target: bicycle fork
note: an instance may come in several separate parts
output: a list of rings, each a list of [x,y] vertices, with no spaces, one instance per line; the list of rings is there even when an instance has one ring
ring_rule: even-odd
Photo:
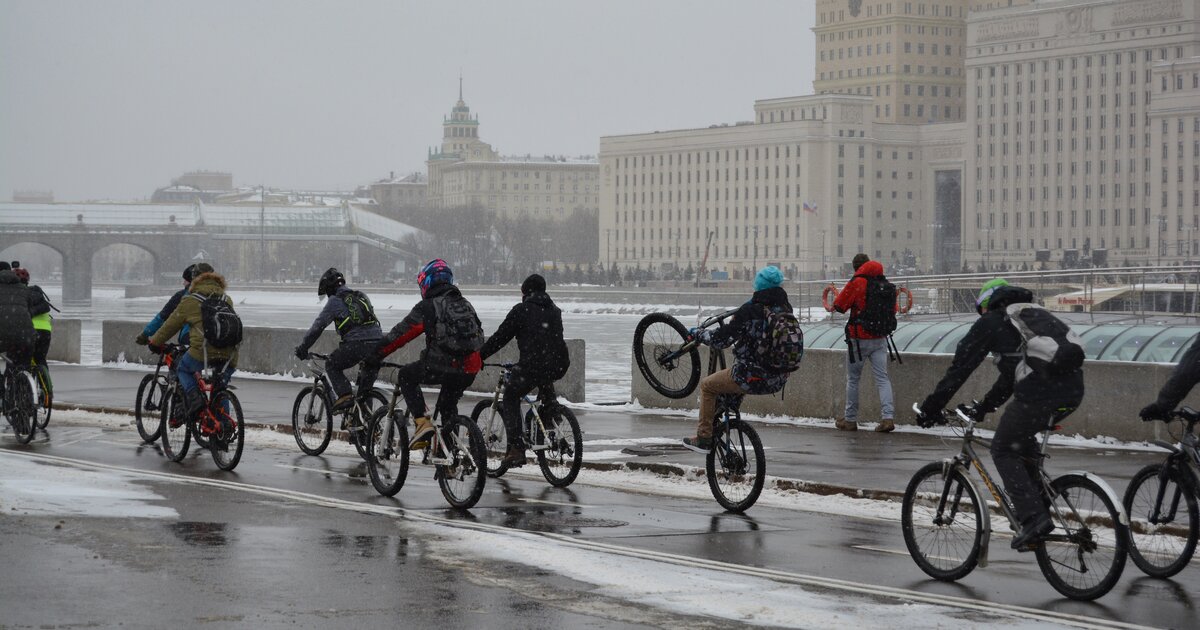
[[[983,498],[970,474],[970,470],[957,458],[943,459],[942,472],[944,483],[934,524],[943,525],[951,523],[958,514],[963,495],[967,490],[967,486],[959,485],[955,492],[949,516],[945,514],[949,497],[953,471],[958,470],[965,481],[971,486],[970,501],[980,500],[981,525],[982,531],[980,549],[977,563],[980,568],[988,567],[989,559],[990,538],[992,533],[991,508]],[[981,475],[993,496],[1003,507],[1004,503],[1000,498],[985,473],[981,471]],[[978,466],[978,461],[972,458],[971,462]]]

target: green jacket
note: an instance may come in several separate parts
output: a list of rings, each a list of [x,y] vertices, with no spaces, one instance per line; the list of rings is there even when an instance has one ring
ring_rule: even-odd
[[[150,340],[152,344],[163,345],[172,339],[186,324],[190,325],[188,354],[195,360],[203,361],[205,357],[205,344],[201,311],[201,300],[214,295],[221,295],[228,304],[232,305],[232,300],[224,294],[226,283],[223,277],[217,273],[209,272],[196,277],[190,285],[189,294],[182,299],[177,307]],[[207,350],[207,356],[210,361],[219,360],[229,360],[229,367],[236,367],[237,348],[220,349],[209,346]]]

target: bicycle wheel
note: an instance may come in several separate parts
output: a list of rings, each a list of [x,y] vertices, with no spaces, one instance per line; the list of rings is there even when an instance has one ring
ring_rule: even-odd
[[[210,408],[221,428],[209,437],[209,446],[214,462],[219,469],[231,472],[238,464],[243,452],[245,433],[244,417],[239,400],[233,392],[224,389],[215,395]]]
[[[902,529],[905,543],[913,560],[929,576],[942,581],[954,581],[966,576],[977,566],[984,535],[983,519],[987,517],[986,504],[978,495],[975,487],[960,468],[951,468],[948,475],[944,474],[945,467],[942,462],[934,462],[923,467],[913,476],[906,489],[902,504]]]
[[[546,415],[542,419],[545,426],[544,435],[535,422],[531,425],[536,435],[532,436],[533,444],[546,447],[535,451],[539,465],[546,480],[554,487],[567,487],[575,480],[581,467],[583,454],[582,435],[578,421],[570,409],[556,405],[552,410],[542,409]]]
[[[53,395],[52,388],[49,383],[49,377],[48,372],[45,367],[40,367],[37,378],[37,389],[38,403],[41,409],[41,415],[38,424],[38,429],[44,429],[48,426],[53,407]]]
[[[369,477],[373,486],[382,496],[393,497],[405,484],[409,463],[408,439],[405,414],[401,413],[389,416],[385,407],[375,411],[370,420],[366,432],[367,466]]]
[[[322,454],[328,445],[332,434],[332,423],[331,404],[323,388],[310,385],[303,388],[294,401],[291,418],[294,437],[299,447],[305,454],[315,456]]]
[[[755,429],[747,423],[736,417],[726,423],[719,420],[714,423],[713,445],[706,457],[706,475],[713,495],[721,506],[731,512],[740,513],[751,507],[760,495],[764,484],[766,463],[762,443]]]
[[[15,373],[9,383],[12,391],[8,393],[11,405],[9,409],[8,420],[13,429],[15,436],[20,444],[26,444],[30,442],[37,429],[38,421],[37,416],[36,387],[30,374],[22,370]]]
[[[182,417],[185,413],[186,405],[181,387],[172,387],[168,394],[164,394],[160,417],[162,445],[164,453],[171,461],[180,462],[186,455],[190,446],[191,432],[190,423]]]
[[[1200,534],[1197,501],[1189,473],[1183,473],[1175,462],[1170,461],[1164,475],[1164,463],[1149,465],[1140,470],[1130,482],[1122,502],[1130,520],[1130,540],[1129,553],[1136,566],[1148,575],[1161,578],[1173,576],[1185,568],[1193,556]]]
[[[440,436],[451,460],[450,464],[441,464],[437,465],[435,474],[444,497],[453,508],[465,510],[473,507],[478,501],[482,494],[486,480],[486,450],[481,430],[466,416],[457,416],[446,420]],[[438,457],[438,450],[430,451]]]
[[[1067,474],[1056,479],[1051,483],[1055,494],[1051,510],[1056,529],[1045,539],[1037,545],[1036,553],[1039,566],[1047,580],[1058,592],[1074,600],[1093,600],[1105,594],[1116,584],[1124,568],[1128,544],[1128,530],[1119,520],[1120,514],[1116,506],[1098,484],[1083,475]]]
[[[357,407],[347,412],[346,421],[350,422],[354,414],[363,414],[359,420],[362,425],[362,430],[356,432],[351,430],[348,434],[348,441],[354,446],[357,453],[364,461],[368,458],[366,430],[371,417],[375,409],[386,407],[388,403],[386,396],[377,390],[372,390],[356,403]]]
[[[135,404],[135,415],[137,431],[144,443],[152,443],[160,436],[162,423],[161,408],[164,389],[159,383],[156,374],[147,374],[143,378],[138,388]]]
[[[500,413],[493,404],[493,400],[484,400],[477,403],[470,418],[479,427],[485,443],[486,458],[485,465],[487,474],[492,477],[500,477],[508,470],[508,466],[502,463],[507,451],[507,437],[506,428]]]
[[[672,316],[664,313],[653,313],[644,317],[634,330],[633,354],[639,370],[653,389],[663,396],[675,399],[686,397],[695,391],[700,376],[700,358],[698,349],[693,347],[678,356],[674,356],[686,342],[687,330],[681,322]]]

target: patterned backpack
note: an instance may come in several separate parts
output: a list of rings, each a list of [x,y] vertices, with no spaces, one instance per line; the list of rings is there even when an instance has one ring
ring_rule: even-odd
[[[777,312],[765,306],[766,316],[760,334],[755,346],[755,351],[759,359],[759,364],[766,369],[779,373],[789,373],[798,370],[804,351],[803,333],[798,320],[790,310]]]

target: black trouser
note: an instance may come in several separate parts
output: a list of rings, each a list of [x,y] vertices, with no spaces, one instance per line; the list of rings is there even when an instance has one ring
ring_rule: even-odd
[[[325,365],[327,375],[337,398],[351,393],[351,386],[349,380],[344,374],[344,370],[351,368],[374,354],[375,349],[378,344],[378,340],[362,340],[341,343],[330,355]],[[377,375],[379,367],[371,362],[366,362],[361,366],[357,380],[360,396],[370,390],[373,385]]]
[[[512,447],[526,448],[526,442],[520,412],[520,406],[523,398],[535,388],[539,390],[539,396],[542,400],[552,404],[556,402],[556,396],[552,385],[562,374],[556,377],[532,370],[518,364],[510,371],[502,395],[501,414],[505,424],[508,444]]]
[[[49,373],[47,362],[47,357],[50,346],[52,333],[48,330],[35,330],[36,338],[33,353],[33,360],[42,374],[45,387],[52,392],[52,384]]]
[[[458,415],[458,404],[466,388],[472,384],[475,378],[475,374],[449,373],[430,369],[424,361],[419,361],[405,365],[397,371],[397,381],[408,410],[414,418],[428,417],[427,410],[421,385],[441,385],[436,407],[444,418]]]

